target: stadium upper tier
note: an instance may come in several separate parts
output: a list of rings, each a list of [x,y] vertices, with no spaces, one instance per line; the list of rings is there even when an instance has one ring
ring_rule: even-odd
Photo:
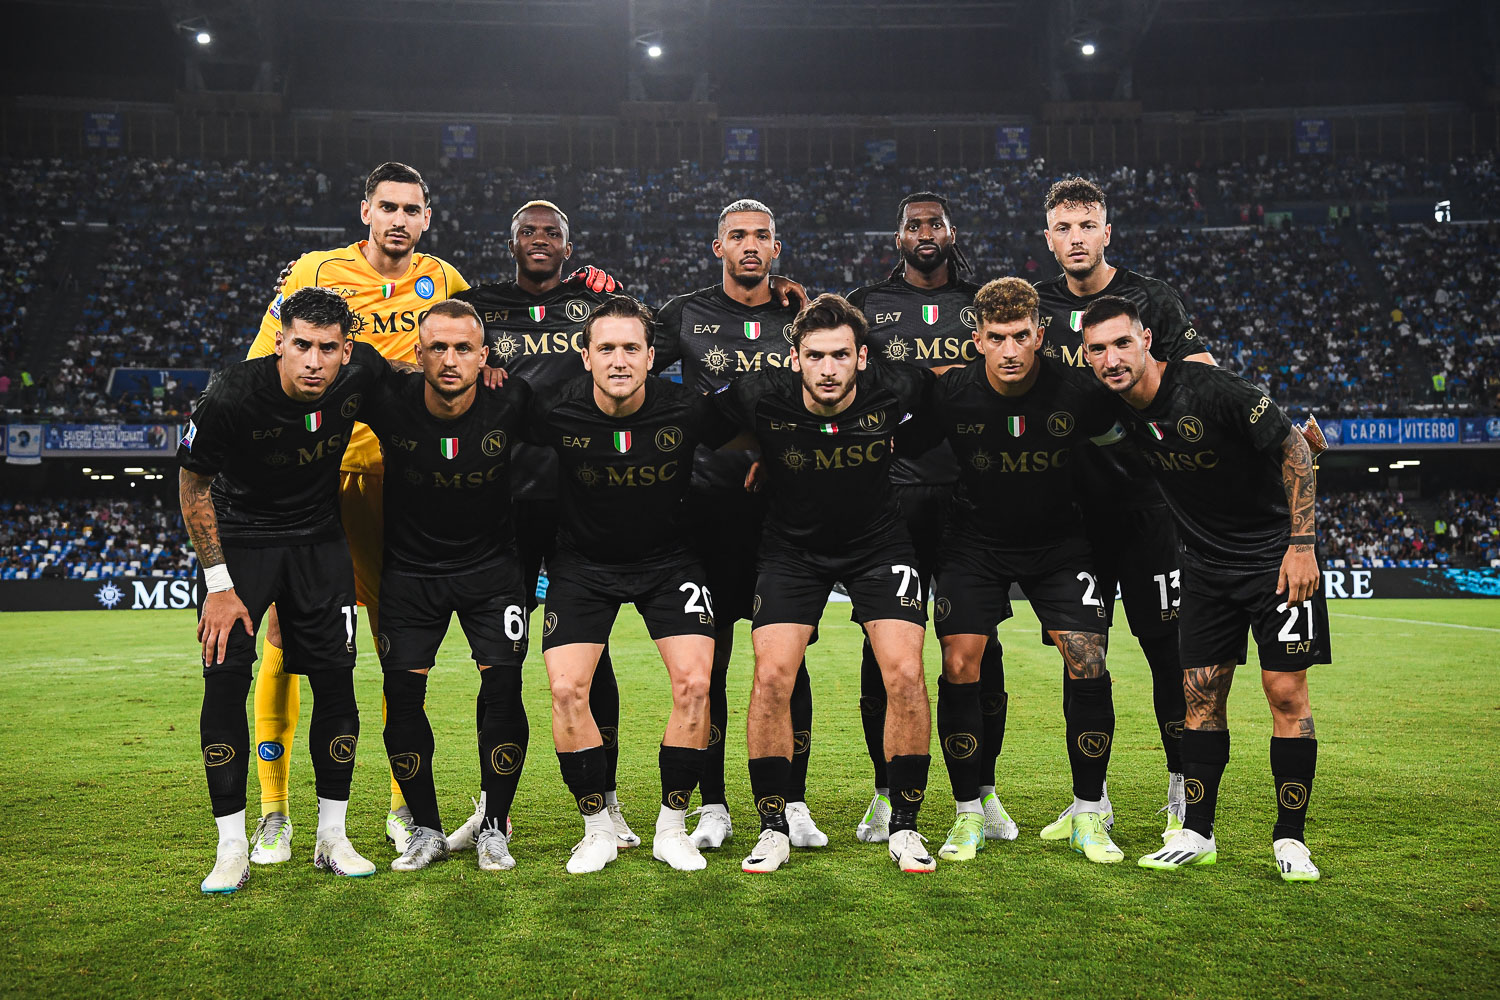
[[[1161,278],[1181,292],[1209,349],[1220,362],[1267,386],[1284,406],[1335,416],[1492,411],[1500,388],[1493,303],[1500,284],[1494,264],[1500,236],[1492,225],[1397,227],[1371,221],[1316,228],[1200,225],[1238,199],[1435,194],[1456,183],[1494,178],[1493,161],[1479,163],[1334,165],[1323,171],[1279,163],[1206,173],[1126,168],[1095,173],[1110,196],[1110,262]],[[304,252],[357,239],[361,175],[353,168],[164,162],[79,160],[0,162],[18,196],[0,251],[7,266],[0,372],[12,380],[5,408],[52,419],[163,420],[186,415],[192,393],[172,386],[146,395],[107,393],[115,367],[212,368],[243,357],[285,262]],[[962,245],[979,280],[1013,273],[1035,280],[1057,272],[1040,235],[1042,197],[1056,176],[1038,162],[986,170],[837,169],[794,171],[680,168],[667,171],[478,170],[433,175],[435,218],[419,249],[449,259],[473,282],[511,275],[507,225],[513,209],[532,197],[551,197],[571,212],[575,262],[604,266],[650,305],[719,280],[719,264],[709,248],[718,211],[735,197],[756,196],[775,209],[784,249],[778,268],[814,290],[844,290],[885,277],[897,262],[891,238],[899,196],[924,187],[944,192],[953,202]],[[59,235],[54,215],[105,224]],[[320,217],[343,230],[294,230]],[[19,388],[23,369],[37,377],[36,389]]]

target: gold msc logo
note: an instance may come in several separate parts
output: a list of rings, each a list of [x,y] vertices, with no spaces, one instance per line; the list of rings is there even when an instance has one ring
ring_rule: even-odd
[[[701,359],[704,365],[714,374],[721,374],[728,370],[732,363],[732,359],[728,352],[721,347],[713,346]]]
[[[605,803],[603,795],[598,793],[591,793],[579,798],[577,802],[580,813],[585,816],[595,815],[604,809]]]
[[[556,613],[548,611],[544,618],[544,637],[551,635],[558,625],[558,617]]]
[[[399,780],[409,780],[418,774],[421,764],[421,758],[419,754],[412,752],[406,752],[389,757],[392,774]]]
[[[1097,758],[1101,756],[1108,750],[1110,743],[1110,735],[1100,732],[1086,732],[1079,735],[1076,742],[1079,749],[1084,755],[1090,758]]]
[[[274,467],[278,467],[286,465],[291,458],[287,452],[277,451],[266,455],[264,460],[267,465]]]
[[[589,317],[591,309],[587,303],[579,299],[572,299],[565,304],[564,311],[568,319],[574,322],[581,322]]]
[[[1178,435],[1188,442],[1197,442],[1203,437],[1203,424],[1197,417],[1190,415],[1185,415],[1177,423],[1176,428]]]
[[[674,790],[667,793],[666,797],[668,806],[675,810],[684,810],[688,807],[691,797],[691,790]]]
[[[810,730],[794,731],[794,747],[793,751],[794,755],[808,754],[810,747]]]
[[[344,735],[334,738],[329,745],[329,755],[335,761],[341,763],[349,763],[354,759],[357,741],[356,737],[349,735]]]
[[[978,741],[974,735],[966,733],[956,733],[948,736],[943,742],[944,749],[949,756],[955,759],[966,759],[978,751]]]
[[[1065,437],[1073,431],[1075,424],[1073,415],[1065,411],[1058,411],[1053,413],[1047,418],[1046,427],[1051,435],[1057,437]]]
[[[977,329],[978,322],[977,311],[971,306],[966,306],[960,312],[960,320],[965,327],[971,330]]]
[[[911,347],[905,340],[899,337],[893,337],[886,346],[884,352],[886,358],[892,361],[903,362],[909,360],[911,356]]]
[[[971,465],[977,471],[981,473],[989,471],[993,466],[993,459],[982,449],[974,451],[970,459]]]
[[[387,634],[381,633],[376,636],[376,643],[378,656],[382,659],[386,658],[390,651],[391,644]]]
[[[901,792],[901,798],[908,802],[917,803],[921,802],[925,797],[925,791],[922,789],[903,789]]]
[[[1184,787],[1185,799],[1186,803],[1191,804],[1195,804],[1201,802],[1204,796],[1204,788],[1201,781],[1195,778],[1191,778],[1186,780]]]
[[[940,622],[945,621],[951,612],[951,603],[947,597],[941,597],[935,602],[934,609],[934,617],[935,621]]]
[[[350,396],[342,405],[340,411],[343,417],[348,418],[353,418],[361,406],[362,400],[362,395],[357,393]]]
[[[502,775],[508,775],[516,773],[520,768],[525,757],[521,747],[515,743],[506,743],[495,747],[490,756],[490,762],[493,772]]]
[[[614,748],[617,744],[618,732],[616,727],[599,727],[602,746],[606,749]]]
[[[807,456],[794,446],[784,451],[780,459],[786,468],[795,473],[802,471],[807,465]]]
[[[521,351],[521,342],[513,335],[506,332],[500,334],[492,345],[492,351],[501,362],[508,362],[515,358]]]
[[[421,485],[423,481],[423,477],[421,473],[414,469],[407,469],[404,476],[408,483],[415,486]]]
[[[1294,810],[1305,808],[1308,798],[1308,790],[1304,784],[1289,781],[1281,786],[1278,793],[1279,804],[1284,808]]]
[[[763,816],[779,815],[785,811],[785,799],[781,796],[766,796],[756,801],[757,812]]]
[[[576,478],[586,487],[592,488],[600,484],[602,479],[598,471],[589,465],[582,465],[575,472]]]
[[[482,449],[486,455],[493,457],[500,454],[505,448],[507,444],[507,436],[503,430],[495,430],[486,435],[482,443]]]
[[[884,423],[886,415],[884,410],[878,410],[862,416],[858,419],[857,423],[860,429],[871,432],[879,430]]]
[[[229,763],[235,756],[235,751],[230,745],[223,743],[214,743],[202,748],[203,760],[206,767],[214,767]]]
[[[679,448],[682,442],[682,430],[675,426],[668,426],[659,430],[655,436],[655,443],[658,450],[664,452],[671,452]]]

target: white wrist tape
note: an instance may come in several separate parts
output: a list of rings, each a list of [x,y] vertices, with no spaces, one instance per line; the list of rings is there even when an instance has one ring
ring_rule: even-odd
[[[230,590],[235,587],[226,565],[222,563],[206,567],[204,571],[207,585],[208,593],[216,593]]]

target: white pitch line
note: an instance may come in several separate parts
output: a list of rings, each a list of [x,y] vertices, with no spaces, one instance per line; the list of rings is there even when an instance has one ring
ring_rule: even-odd
[[[1474,630],[1500,633],[1500,628],[1421,620],[1391,617],[1357,615],[1344,613],[1331,613],[1331,617],[1352,618],[1357,619],[1451,628],[1467,630]]]

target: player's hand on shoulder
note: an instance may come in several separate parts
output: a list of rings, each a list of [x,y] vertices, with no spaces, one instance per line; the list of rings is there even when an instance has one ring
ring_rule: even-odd
[[[806,306],[810,297],[806,288],[800,283],[784,275],[772,274],[769,279],[772,292],[777,296],[780,304],[784,307],[795,304],[799,310]]]
[[[286,263],[278,276],[275,288],[274,293],[278,295],[283,291],[285,285],[298,261],[295,259]]]
[[[762,460],[758,458],[753,461],[746,474],[743,485],[747,492],[756,493],[760,492],[764,483],[763,465]]]
[[[487,366],[481,369],[481,380],[487,389],[497,389],[502,387],[508,377],[508,372],[505,368]]]
[[[618,280],[601,268],[590,265],[586,265],[571,273],[563,282],[579,285],[595,293],[609,294],[624,290],[623,282]]]

